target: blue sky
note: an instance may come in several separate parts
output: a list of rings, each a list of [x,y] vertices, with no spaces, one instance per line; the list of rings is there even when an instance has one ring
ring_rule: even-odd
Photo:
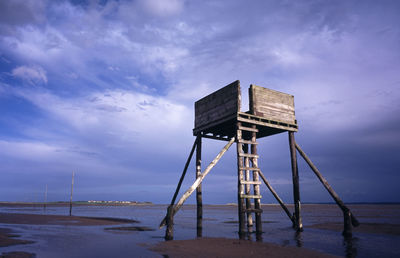
[[[235,80],[240,79],[243,93],[243,111],[247,111],[247,89],[251,83],[294,95],[299,131],[296,135],[297,142],[311,158],[345,202],[399,202],[400,134],[400,5],[398,1],[187,1],[179,0],[91,1],[4,0],[0,5],[0,201],[42,201],[46,183],[48,187],[48,199],[52,201],[68,200],[71,174],[75,170],[76,178],[74,200],[131,200],[167,203],[171,198],[193,141],[194,101]],[[260,139],[260,168],[285,201],[292,202],[291,174],[287,133]],[[203,182],[204,203],[227,203],[236,201],[236,171],[235,148],[232,148]],[[302,202],[326,202],[332,200],[303,161],[299,160]],[[223,146],[223,142],[204,140],[204,168]],[[194,169],[191,165],[183,190],[194,181]],[[263,202],[273,202],[272,196],[263,188]]]

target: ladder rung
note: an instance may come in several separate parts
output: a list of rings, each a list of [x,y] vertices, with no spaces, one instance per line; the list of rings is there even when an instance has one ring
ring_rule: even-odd
[[[239,126],[238,129],[241,130],[253,132],[258,132],[258,129],[257,128],[253,128],[249,127]]]
[[[240,170],[249,170],[256,171],[260,171],[260,169],[255,167],[240,167]]]
[[[256,145],[259,143],[255,142],[254,142],[247,140],[240,139],[239,142],[239,143],[248,144]]]
[[[247,181],[241,180],[240,183],[243,184],[250,184],[259,185],[262,183],[259,181]]]
[[[238,156],[243,157],[258,158],[259,156],[255,154],[241,153],[238,154],[240,155]]]
[[[249,198],[256,199],[260,199],[263,197],[260,195],[250,195],[242,194],[241,193],[240,198],[248,198],[251,199]]]
[[[261,213],[264,211],[261,209],[257,209],[252,208],[248,209],[245,209],[244,212],[250,212]]]

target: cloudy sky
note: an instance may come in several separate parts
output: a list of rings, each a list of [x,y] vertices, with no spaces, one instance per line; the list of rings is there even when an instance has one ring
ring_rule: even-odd
[[[240,80],[243,97],[243,111],[247,111],[247,89],[251,83],[295,95],[296,115],[300,127],[296,141],[311,158],[345,202],[399,202],[400,130],[400,3],[396,1],[253,1],[129,0],[59,1],[33,0],[2,0],[0,7],[0,201],[42,201],[47,184],[49,201],[68,200],[72,171],[76,173],[74,200],[132,200],[165,203],[170,201],[194,139],[192,135],[194,101],[235,80]],[[285,201],[292,202],[291,174],[287,133],[259,139],[260,168]],[[227,203],[236,201],[236,173],[235,148],[231,148],[203,182],[204,203]],[[299,159],[301,190],[302,202],[329,202],[330,197],[303,161]],[[203,140],[204,168],[226,143],[211,140]],[[195,168],[191,165],[183,190],[193,182]],[[273,202],[273,197],[263,188],[263,202]]]

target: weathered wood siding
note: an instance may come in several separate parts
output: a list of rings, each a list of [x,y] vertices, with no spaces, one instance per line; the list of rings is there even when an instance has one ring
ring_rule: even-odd
[[[241,94],[240,91],[240,83],[238,80],[234,82],[195,102],[195,128],[201,127],[224,118],[231,115],[236,114],[240,109]]]
[[[283,122],[291,124],[296,124],[295,120],[294,101],[294,96],[262,87],[254,85],[251,85],[249,89],[249,98],[250,110],[251,114],[269,119],[271,120]]]

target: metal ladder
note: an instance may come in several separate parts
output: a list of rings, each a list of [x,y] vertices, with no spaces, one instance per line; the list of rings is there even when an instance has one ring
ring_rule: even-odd
[[[262,214],[261,203],[260,186],[261,182],[259,178],[259,174],[257,148],[256,135],[258,131],[255,125],[248,127],[244,126],[238,121],[236,138],[237,146],[238,178],[238,200],[239,210],[238,208],[239,216],[239,237],[244,239],[246,235],[250,238],[253,231],[253,213],[255,214],[256,230],[257,239],[261,238],[262,231],[261,212]],[[250,192],[253,185],[253,193]],[[243,132],[245,132],[245,138],[243,133]],[[249,145],[250,147],[250,154],[249,151]],[[246,229],[246,223],[247,225],[247,232]]]

